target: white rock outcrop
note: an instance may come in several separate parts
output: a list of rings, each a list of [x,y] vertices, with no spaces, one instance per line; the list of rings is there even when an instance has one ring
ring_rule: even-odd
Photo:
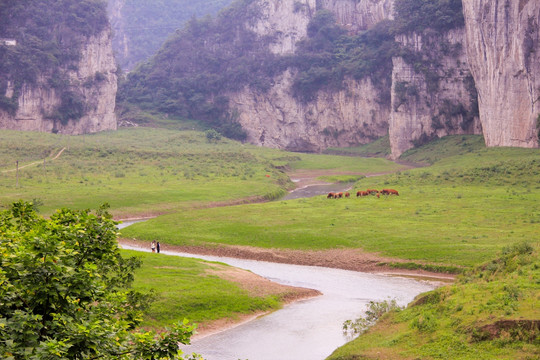
[[[273,40],[270,45],[270,51],[275,54],[281,54],[279,55],[294,53],[297,42],[306,36],[307,32],[307,26],[316,8],[316,0],[259,0],[255,6],[260,9],[261,13],[254,25],[250,26],[250,29],[260,36],[271,36]]]
[[[320,3],[322,8],[332,11],[334,13],[339,24],[345,27],[352,32],[369,29],[381,21],[387,19],[393,19],[393,8],[394,0],[359,0],[355,1],[347,0],[321,0]]]
[[[256,92],[248,88],[241,92],[230,95],[231,107],[239,110],[239,122],[248,134],[248,141],[258,145],[295,151],[306,151],[317,152],[330,147],[344,147],[367,143],[386,134],[388,129],[389,107],[380,103],[378,92],[369,79],[359,81],[347,80],[343,89],[339,91],[319,91],[315,100],[305,104],[295,99],[290,91],[293,75],[287,71],[276,79],[273,87],[265,93]]]
[[[467,49],[471,70],[475,80],[479,96],[480,117],[487,146],[538,147],[537,120],[540,114],[540,1],[536,0],[505,1],[481,0],[463,0],[467,41]]]

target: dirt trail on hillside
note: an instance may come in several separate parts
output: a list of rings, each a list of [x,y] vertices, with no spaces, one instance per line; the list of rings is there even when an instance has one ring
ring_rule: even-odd
[[[42,160],[34,162],[21,166],[18,167],[18,171],[19,170],[32,166],[34,166],[39,164],[43,164],[44,161]],[[66,147],[64,147],[52,158],[48,160],[51,161],[56,160],[66,149]],[[2,173],[5,173],[17,171],[17,168],[13,168],[15,169],[3,170]]]

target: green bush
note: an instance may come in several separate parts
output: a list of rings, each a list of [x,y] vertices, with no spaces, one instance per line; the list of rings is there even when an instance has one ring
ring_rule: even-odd
[[[429,28],[438,32],[445,32],[452,29],[464,26],[464,20],[462,6],[462,0],[396,0],[394,4],[395,19],[394,30],[395,34],[403,34],[413,32],[420,33]]]

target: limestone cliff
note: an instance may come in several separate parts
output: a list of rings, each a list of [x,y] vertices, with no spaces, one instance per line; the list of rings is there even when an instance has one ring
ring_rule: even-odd
[[[361,1],[341,0],[321,0],[320,3],[322,8],[332,11],[336,16],[337,22],[352,32],[357,32],[361,30],[366,30],[383,20],[393,18],[392,11],[394,0],[365,0]]]
[[[257,92],[248,88],[231,96],[232,106],[239,110],[239,122],[247,132],[249,142],[263,146],[298,151],[308,151],[317,152],[330,147],[345,147],[369,142],[387,134],[389,111],[388,105],[380,104],[377,91],[369,79],[359,81],[347,80],[344,89],[338,92],[328,91],[320,91],[315,100],[305,104],[295,99],[291,94],[292,73],[288,71],[276,79],[274,86],[268,92]]]
[[[433,34],[428,37],[417,34],[399,36],[397,40],[401,46],[401,57],[393,58],[392,95],[392,103],[389,127],[389,135],[393,158],[397,158],[406,150],[435,138],[455,134],[481,134],[481,128],[478,117],[477,98],[474,82],[471,76],[463,43],[465,39],[464,30],[459,29],[442,34]]]
[[[320,90],[312,101],[304,102],[293,96],[292,86],[294,70],[288,70],[274,80],[270,90],[263,92],[247,87],[236,93],[228,94],[231,107],[239,111],[238,121],[246,132],[248,141],[259,145],[298,151],[320,151],[330,147],[344,147],[367,143],[387,134],[390,107],[381,98],[380,92],[368,77],[362,80],[346,79],[340,91]],[[306,36],[308,24],[315,12],[317,3],[323,8],[337,12],[337,17],[341,23],[363,19],[359,28],[368,27],[390,15],[391,1],[384,0],[368,1],[343,0],[339,1],[291,0],[259,0],[258,5],[262,10],[262,15],[251,28],[259,35],[271,38],[270,49],[275,54],[293,53],[297,42]]]
[[[115,130],[117,126],[114,110],[117,85],[116,67],[112,50],[110,29],[108,28],[95,36],[83,39],[79,60],[69,65],[63,70],[67,77],[67,93],[72,94],[80,103],[82,116],[77,119],[71,119],[59,120],[59,109],[62,105],[64,95],[58,91],[56,87],[50,85],[50,77],[40,76],[32,83],[25,82],[21,85],[18,96],[18,107],[15,113],[0,110],[0,128],[29,131],[56,132],[70,134],[78,134],[110,130]],[[8,81],[4,96],[9,99],[15,95],[13,80]]]
[[[258,35],[264,37],[268,36],[273,39],[269,45],[271,53],[278,54],[282,54],[293,53],[297,42],[307,35],[307,26],[316,8],[316,0],[308,0],[298,1],[284,0],[280,1],[274,0],[259,0],[256,7],[260,9],[260,13],[254,25],[249,27]]]
[[[487,146],[538,147],[537,120],[540,114],[540,2],[535,0],[506,1],[498,0],[471,0],[463,2],[466,27],[467,51],[472,72],[478,89],[480,116]]]

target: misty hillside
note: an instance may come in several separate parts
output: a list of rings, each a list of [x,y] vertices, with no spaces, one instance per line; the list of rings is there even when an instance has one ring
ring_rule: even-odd
[[[151,1],[143,0],[108,0],[109,14],[114,33],[113,45],[119,65],[125,70],[130,70],[139,62],[149,59],[161,46],[168,37],[178,29],[182,28],[188,20],[194,17],[200,18],[209,15],[214,15],[220,10],[230,4],[233,0],[155,0]]]

